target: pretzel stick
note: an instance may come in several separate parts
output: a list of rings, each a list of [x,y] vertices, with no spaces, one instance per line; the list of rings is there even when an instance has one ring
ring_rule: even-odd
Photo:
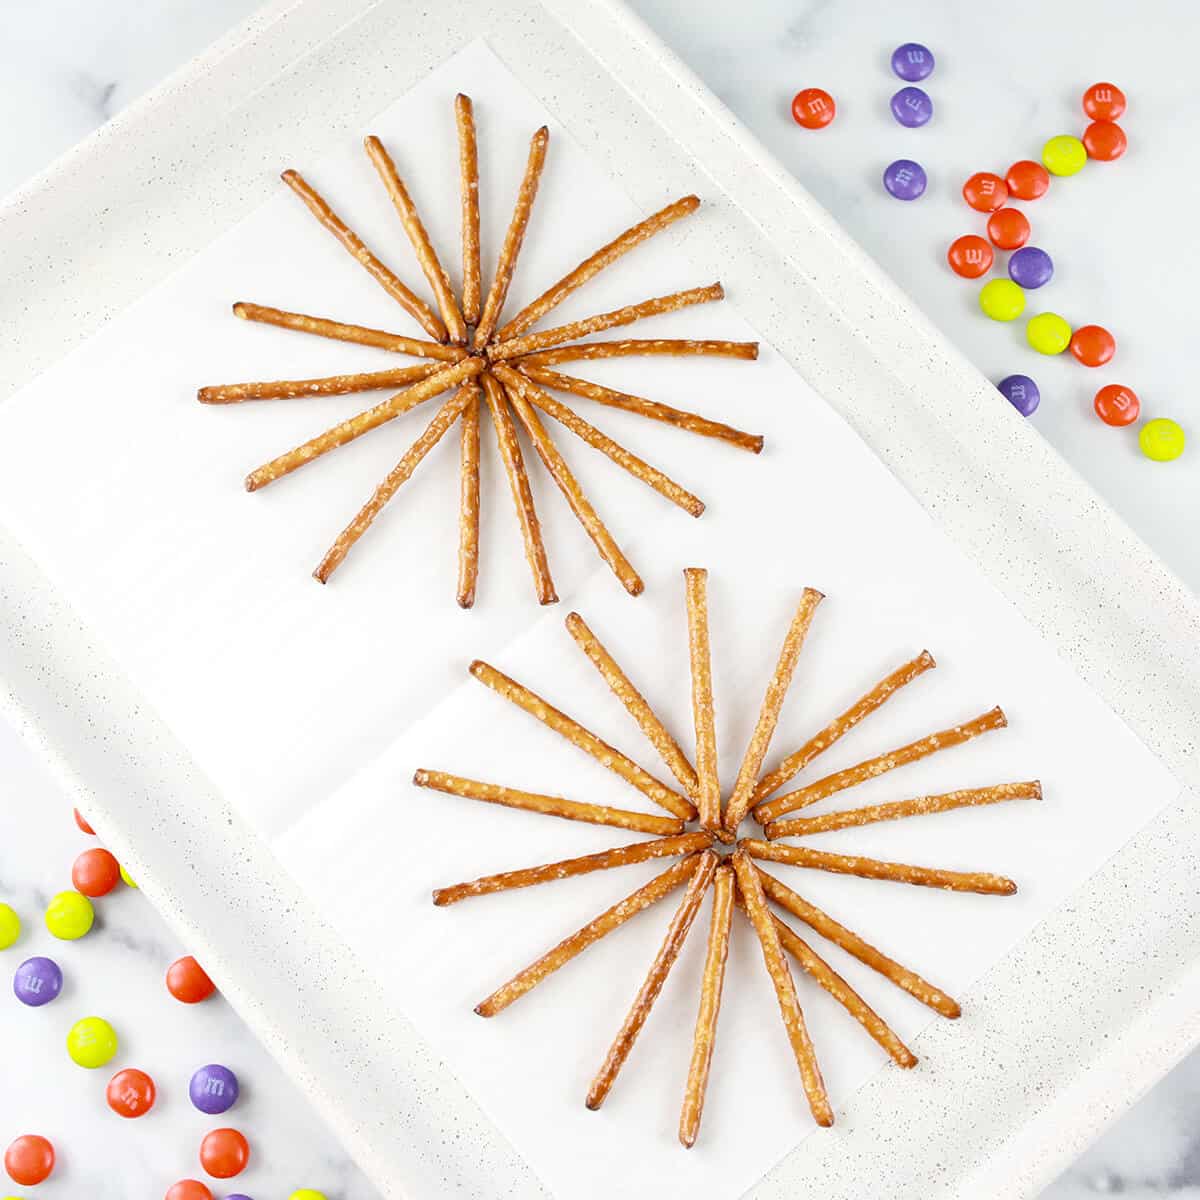
[[[251,382],[203,387],[197,391],[198,402],[209,404],[232,404],[250,400],[338,395],[403,386],[426,379],[443,368],[437,362],[375,372],[350,374],[304,380]]]
[[[525,173],[520,186],[512,218],[501,248],[496,270],[474,336],[474,347],[479,350],[490,342],[505,302],[528,223],[544,164],[549,135],[548,127],[544,126],[535,132],[531,141]]]
[[[763,830],[770,841],[784,836],[803,836],[885,821],[948,811],[965,807],[987,805],[1014,799],[1042,799],[1041,782],[1029,781],[995,785],[981,788],[960,790],[938,795],[928,795],[896,802],[818,815],[814,817],[785,819],[769,823]]]
[[[786,757],[779,766],[760,780],[755,788],[753,799],[756,804],[764,800],[864,719],[879,708],[900,689],[937,664],[926,650],[885,677],[845,711],[796,751]]]
[[[418,297],[385,265],[371,252],[354,231],[347,226],[315,189],[308,184],[298,172],[288,169],[280,177],[303,201],[313,215],[396,301],[437,341],[444,343],[447,331],[432,309]]]
[[[457,796],[576,821],[663,836],[683,834],[685,827],[681,819],[587,803],[556,796],[543,795],[469,779],[438,771],[418,769],[413,776],[414,785]]]
[[[493,344],[488,350],[489,358],[494,361],[512,358],[542,350],[612,328],[628,325],[649,317],[675,311],[693,305],[722,300],[725,294],[720,282],[708,286],[690,289],[651,299],[540,332]]]
[[[718,771],[712,683],[707,596],[707,571],[701,568],[686,568],[684,574],[689,647],[692,703],[696,744],[697,799],[701,823],[705,828],[716,829],[721,826],[721,801]]]
[[[601,1107],[612,1087],[650,1013],[683,946],[717,866],[719,857],[710,850],[701,854],[686,889],[648,973],[588,1092],[585,1106],[594,1111]]]
[[[752,793],[765,755],[776,728],[782,706],[791,682],[797,662],[817,607],[824,597],[821,592],[805,587],[782,645],[774,673],[768,685],[756,725],[748,745],[726,810],[725,826],[734,833],[752,803]]]
[[[517,365],[521,372],[546,387],[591,399],[607,406],[630,412],[704,436],[727,441],[736,446],[754,453],[759,453],[763,446],[763,436],[747,433],[687,411],[618,391],[575,377],[561,374],[522,360]]]
[[[492,1017],[526,994],[550,975],[604,936],[663,898],[693,875],[697,864],[694,856],[679,861],[562,941],[499,988],[476,1006],[475,1012],[482,1017]]]
[[[556,603],[558,599],[552,579],[521,449],[502,386],[490,373],[484,373],[481,379],[521,529],[526,558],[532,572],[539,605]]]
[[[1017,886],[1011,879],[990,873],[950,871],[815,850],[809,848],[753,839],[743,839],[738,845],[754,858],[865,878],[898,882],[953,891],[1000,895],[1016,894]]]
[[[468,324],[475,324],[479,318],[481,302],[480,259],[480,216],[478,194],[478,158],[472,100],[461,92],[455,99],[455,113],[458,137],[462,216],[462,268],[463,272],[462,305],[463,316]]]
[[[461,608],[470,608],[474,603],[477,583],[479,553],[480,467],[480,391],[478,383],[473,381],[464,387],[470,391],[470,397],[462,413],[460,452],[460,502],[457,601]]]
[[[529,402],[562,424],[587,444],[599,450],[634,477],[646,484],[694,517],[699,517],[705,511],[703,502],[664,474],[627,450],[521,375],[503,363],[492,365],[492,371],[508,386],[520,391]]]
[[[697,787],[696,772],[677,743],[640,693],[578,613],[572,612],[565,618],[568,631],[648,738],[672,773],[689,795],[694,795]]]
[[[423,273],[433,293],[451,342],[460,345],[466,342],[466,327],[451,288],[447,274],[440,261],[408,191],[397,171],[393,160],[378,137],[371,135],[364,140],[366,152],[376,169],[396,209]]]
[[[728,862],[718,865],[713,881],[713,905],[692,1052],[679,1125],[679,1140],[687,1148],[694,1146],[702,1116],[721,1003],[735,888],[735,878]]]
[[[484,362],[477,358],[466,358],[460,362],[449,365],[421,382],[342,422],[251,472],[245,479],[246,490],[255,491],[290,473],[332,450],[346,444],[428,400],[473,377],[483,370]]]
[[[947,1018],[956,1019],[961,1015],[961,1009],[956,1001],[912,971],[889,958],[852,931],[843,926],[822,910],[811,904],[775,877],[757,867],[757,873],[767,896],[795,917],[934,1011]]]
[[[698,814],[690,802],[651,776],[633,761],[527,688],[481,660],[475,660],[468,668],[474,677],[585,752],[672,814],[685,821],[693,820]]]
[[[315,579],[324,584],[393,496],[411,476],[415,469],[461,415],[465,407],[473,398],[469,388],[463,387],[440,408],[426,429],[414,443],[384,480],[377,487],[371,497],[337,538],[313,573]]]
[[[527,330],[569,295],[634,247],[679,219],[695,211],[701,204],[697,196],[689,195],[674,202],[631,227],[583,261],[523,309],[499,331],[496,340],[504,342]]]
[[[784,814],[809,805],[899,767],[918,761],[939,751],[963,744],[986,732],[1006,726],[1007,721],[1002,709],[996,707],[967,722],[929,735],[906,745],[827,776],[806,787],[785,794],[758,806],[754,811],[755,818],[764,825]]]
[[[705,339],[625,339],[565,345],[524,356],[520,362],[542,367],[564,362],[634,356],[715,356],[754,360],[758,357],[758,343]]]
[[[460,347],[408,337],[388,332],[245,302],[233,304],[232,312],[241,319],[273,325],[327,338],[372,346],[403,354],[455,362],[465,357],[467,352]]]
[[[610,567],[626,591],[635,596],[644,591],[644,583],[624,554],[596,512],[535,412],[517,388],[505,389],[513,408],[529,436],[541,460],[601,556]]]
[[[794,985],[756,870],[744,851],[739,848],[731,859],[745,907],[759,939],[765,964],[775,990],[785,1029],[796,1061],[812,1115],[817,1124],[827,1127],[833,1125],[834,1117]]]
[[[433,901],[436,906],[446,906],[468,898],[502,891],[522,888],[663,857],[676,857],[707,850],[712,844],[711,836],[703,833],[690,833],[635,844],[562,861],[487,876],[433,891]]]

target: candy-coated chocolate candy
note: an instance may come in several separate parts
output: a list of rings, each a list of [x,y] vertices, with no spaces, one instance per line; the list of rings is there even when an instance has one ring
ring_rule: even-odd
[[[912,201],[924,194],[927,184],[926,172],[920,164],[912,160],[900,159],[890,164],[885,170],[883,180],[886,190],[895,198],[905,201]]]
[[[1001,208],[990,215],[987,224],[988,236],[997,247],[1004,250],[1014,250],[1023,246],[1030,236],[1030,223],[1023,213],[1013,208]]]
[[[95,914],[91,901],[85,896],[75,891],[64,891],[53,897],[45,913],[45,923],[48,930],[53,936],[62,940],[76,940],[86,935],[93,926]]]
[[[218,1064],[209,1064],[198,1069],[193,1075],[189,1084],[189,1096],[194,1106],[208,1115],[219,1115],[229,1110],[237,1100],[239,1092],[237,1077],[231,1070]]]
[[[82,815],[77,808],[73,810],[74,820],[80,830],[84,833],[90,835],[94,835],[95,831]]]
[[[244,1171],[250,1159],[250,1148],[245,1136],[233,1128],[223,1128],[211,1131],[203,1138],[200,1150],[200,1159],[203,1169],[211,1176],[224,1179],[234,1177]]]
[[[1137,420],[1140,414],[1140,401],[1137,395],[1132,389],[1120,384],[1109,384],[1099,389],[1094,398],[1094,407],[1097,414],[1103,422],[1111,426],[1120,427],[1127,426]]]
[[[203,1183],[195,1180],[185,1179],[174,1184],[166,1191],[165,1200],[213,1200],[211,1190]]]
[[[112,1111],[125,1118],[136,1118],[144,1115],[153,1107],[156,1097],[156,1087],[151,1077],[141,1070],[130,1068],[120,1071],[111,1078],[106,1090],[106,1100]]]
[[[981,212],[992,212],[1004,206],[1008,198],[1008,189],[1004,180],[991,172],[978,172],[967,179],[962,188],[963,197],[970,207]]]
[[[1158,418],[1145,423],[1139,434],[1139,447],[1145,456],[1154,461],[1163,462],[1175,460],[1183,453],[1185,446],[1185,435],[1183,429],[1175,421],[1165,418]]]
[[[1032,160],[1021,160],[1011,166],[1006,174],[1005,182],[1011,196],[1016,199],[1027,201],[1038,199],[1048,190],[1050,182],[1049,173],[1043,165]]]
[[[1071,337],[1069,345],[1072,354],[1083,366],[1098,367],[1107,363],[1114,357],[1116,346],[1115,339],[1109,331],[1097,325],[1085,325],[1075,330]]]
[[[979,278],[991,269],[994,257],[991,245],[984,239],[975,235],[963,235],[956,239],[949,248],[947,258],[950,267],[957,274],[965,278]]]
[[[135,890],[139,887],[122,864],[119,869],[120,878],[127,886]]]
[[[229,1194],[226,1198],[226,1200],[251,1200],[251,1198],[241,1193]]]
[[[325,1194],[313,1189],[303,1188],[292,1193],[287,1200],[326,1200]]]
[[[211,980],[192,956],[186,956],[175,961],[168,969],[166,976],[166,986],[173,997],[183,1003],[190,1004],[199,1003],[213,994],[215,987]]]
[[[98,1017],[86,1017],[76,1022],[68,1033],[66,1042],[69,1055],[76,1064],[87,1069],[97,1069],[109,1064],[118,1052],[118,1039],[115,1031],[107,1021]]]
[[[1023,313],[1026,301],[1022,289],[1010,280],[1004,279],[994,279],[985,284],[980,293],[979,302],[981,310],[991,319],[1004,322],[1015,320]]]
[[[793,117],[796,123],[807,129],[815,130],[828,126],[833,120],[836,114],[836,105],[832,96],[821,88],[804,88],[794,96],[791,107]]]
[[[1059,176],[1072,176],[1083,168],[1087,160],[1087,152],[1082,140],[1070,135],[1059,135],[1048,140],[1043,146],[1042,161],[1051,174]]]
[[[13,908],[6,903],[0,903],[0,950],[7,949],[19,939],[21,931],[21,924],[19,916]]]
[[[71,879],[75,889],[82,894],[89,897],[100,897],[110,892],[120,880],[120,867],[115,857],[107,850],[100,848],[93,848],[78,855],[72,867]]]
[[[61,992],[63,984],[63,974],[59,966],[52,959],[38,956],[25,960],[17,969],[14,976],[13,989],[18,1000],[30,1007],[40,1007],[54,1001]]]
[[[934,70],[935,60],[931,51],[920,43],[910,42],[901,45],[895,49],[891,57],[891,65],[894,72],[899,78],[909,82],[918,82],[928,77]]]
[[[926,125],[933,115],[933,102],[926,92],[916,86],[907,86],[897,91],[891,99],[890,105],[893,116],[902,126],[914,128]]]
[[[1127,138],[1121,126],[1111,122],[1097,121],[1089,125],[1083,136],[1083,143],[1089,158],[1098,161],[1113,161],[1121,157],[1127,149]]]
[[[1066,350],[1071,340],[1072,332],[1068,322],[1057,314],[1050,312],[1035,315],[1027,324],[1026,331],[1027,339],[1032,348],[1045,355],[1056,355]]]
[[[1024,289],[1037,289],[1049,282],[1053,274],[1053,263],[1049,255],[1041,248],[1025,246],[1012,254],[1008,263],[1008,272],[1011,279]]]
[[[17,1137],[7,1148],[4,1158],[5,1170],[15,1183],[25,1186],[35,1186],[45,1181],[52,1174],[55,1164],[55,1151],[49,1140],[39,1135],[30,1134]]]
[[[1085,114],[1093,120],[1116,121],[1122,116],[1126,107],[1126,96],[1115,84],[1100,82],[1089,87],[1083,96],[1082,103]]]
[[[1000,381],[997,388],[1021,415],[1028,417],[1036,410],[1040,402],[1040,391],[1036,383],[1026,375],[1013,374]]]

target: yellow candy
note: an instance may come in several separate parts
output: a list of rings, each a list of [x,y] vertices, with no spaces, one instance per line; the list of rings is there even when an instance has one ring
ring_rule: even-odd
[[[1042,156],[1043,163],[1049,172],[1057,176],[1069,176],[1078,173],[1086,164],[1088,155],[1083,142],[1074,136],[1066,135],[1059,135],[1048,140],[1043,147]]]
[[[1044,355],[1056,355],[1062,353],[1070,344],[1072,333],[1071,327],[1065,319],[1055,313],[1047,312],[1032,317],[1026,326],[1026,336],[1031,347]]]
[[[324,1194],[315,1190],[306,1188],[297,1190],[290,1195],[289,1200],[326,1200]]]
[[[117,1035],[110,1024],[102,1018],[88,1017],[75,1022],[67,1036],[67,1050],[72,1060],[78,1065],[87,1069],[98,1069],[108,1064],[116,1056],[118,1049]]]
[[[53,897],[45,913],[45,924],[50,933],[61,940],[76,940],[86,935],[92,927],[94,920],[94,909],[90,900],[78,892],[72,891],[64,891]]]
[[[1184,450],[1186,441],[1184,432],[1180,425],[1171,419],[1159,418],[1147,422],[1142,428],[1139,434],[1139,445],[1142,452],[1149,459],[1159,462],[1171,461],[1181,456]]]
[[[136,889],[139,887],[129,874],[123,865],[118,868],[122,880],[128,887]]]
[[[0,903],[0,950],[9,948],[18,940],[21,930],[21,923],[18,915],[12,907],[5,903]]]
[[[984,285],[979,295],[980,308],[991,319],[1004,322],[1015,320],[1023,313],[1025,306],[1025,294],[1017,284],[1007,279],[993,279]]]

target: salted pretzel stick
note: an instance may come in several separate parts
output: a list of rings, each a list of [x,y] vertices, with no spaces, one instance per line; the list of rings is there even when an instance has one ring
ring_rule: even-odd
[[[956,1020],[961,1014],[961,1008],[956,1001],[912,971],[900,965],[820,909],[808,902],[774,876],[758,868],[757,873],[767,896],[781,907],[925,1005],[945,1017]]]
[[[586,443],[604,454],[634,477],[646,484],[694,517],[699,517],[704,511],[704,502],[661,472],[630,452],[504,363],[494,363],[491,369],[507,386],[520,391],[529,402],[559,422]]]
[[[460,502],[457,601],[461,608],[470,608],[474,604],[478,573],[480,490],[479,460],[480,448],[480,390],[477,382],[473,381],[464,387],[470,391],[470,398],[463,410],[461,420],[460,461]]]
[[[280,177],[303,201],[313,215],[396,301],[438,342],[445,342],[447,332],[443,324],[429,306],[412,292],[395,274],[374,255],[353,230],[346,225],[317,191],[308,184],[298,172],[288,169]]]
[[[576,821],[663,836],[683,834],[685,827],[681,819],[587,803],[554,796],[533,793],[426,769],[418,769],[413,776],[414,785],[457,796]]]
[[[735,888],[735,877],[729,863],[721,863],[717,868],[713,881],[713,905],[692,1052],[679,1125],[679,1140],[687,1148],[694,1146],[702,1116],[721,1003]]]
[[[612,328],[628,325],[649,317],[675,311],[693,305],[722,300],[724,296],[723,286],[719,283],[681,291],[644,301],[557,327],[494,344],[487,351],[493,361],[510,359],[542,350]]]
[[[759,939],[765,964],[775,990],[782,1018],[814,1120],[825,1128],[834,1124],[834,1117],[794,985],[757,872],[743,849],[738,848],[731,859],[745,907]]]
[[[718,772],[711,667],[707,594],[707,570],[700,568],[687,568],[684,572],[689,648],[692,701],[696,746],[697,801],[702,825],[712,830],[721,827],[721,802]]]
[[[467,353],[463,348],[404,336],[393,333],[245,302],[237,302],[232,307],[233,313],[241,319],[273,325],[331,339],[363,344],[413,356],[431,358],[452,362],[460,361]]]
[[[578,613],[572,612],[566,618],[566,628],[653,745],[664,762],[689,795],[694,795],[697,787],[697,774],[676,741],[667,730],[645,699]]]
[[[471,98],[461,93],[455,97],[455,113],[458,137],[462,216],[462,266],[463,270],[462,315],[468,324],[475,324],[479,319],[481,302],[480,259],[480,216],[478,194],[478,163],[476,133]]]
[[[520,186],[512,218],[501,248],[496,270],[474,336],[474,348],[479,349],[490,343],[506,299],[524,237],[543,168],[549,136],[548,128],[544,126],[535,132],[531,141],[525,173]]]
[[[684,834],[635,844],[562,861],[487,876],[433,891],[433,903],[438,906],[446,906],[468,898],[532,886],[594,872],[638,863],[655,858],[682,856],[706,850],[712,845],[712,838],[704,833]]]
[[[783,795],[758,806],[754,811],[755,818],[764,825],[787,813],[809,805],[899,767],[922,759],[942,750],[963,744],[986,732],[1006,726],[1007,721],[1002,709],[996,707],[965,723],[930,734],[923,738],[825,777],[808,786]]]
[[[421,382],[342,422],[251,472],[245,479],[246,490],[255,491],[290,473],[332,450],[346,444],[422,403],[479,374],[484,368],[483,360],[476,358],[468,358],[445,367]]]
[[[533,409],[518,388],[505,388],[513,409],[529,436],[541,460],[599,553],[628,593],[637,596],[644,590],[644,583],[598,515]]]
[[[717,356],[752,360],[758,358],[758,343],[707,339],[625,339],[559,346],[523,357],[520,361],[541,367],[550,366],[561,362],[635,356]]]
[[[502,385],[489,373],[484,373],[481,379],[521,529],[526,558],[532,572],[539,605],[555,603],[558,599],[554,586],[520,446]]]
[[[754,839],[743,839],[738,845],[754,858],[865,878],[898,882],[953,891],[1000,895],[1016,894],[1017,886],[1011,879],[990,873],[950,871],[815,850],[810,848]]]
[[[232,404],[251,400],[338,395],[404,386],[426,379],[443,368],[437,362],[375,372],[350,374],[302,380],[251,382],[203,387],[197,391],[198,402],[209,404]]]
[[[763,830],[770,841],[787,836],[803,836],[885,821],[948,811],[965,807],[987,805],[1015,799],[1039,799],[1043,796],[1040,781],[1026,781],[917,797],[901,801],[818,815],[814,817],[785,819],[769,823]]]
[[[685,821],[696,819],[697,812],[690,802],[651,776],[630,759],[526,687],[481,660],[475,660],[468,669],[474,677],[585,752],[672,814]]]
[[[492,1017],[526,994],[550,975],[597,941],[680,886],[694,874],[697,864],[696,857],[692,856],[676,863],[558,944],[503,985],[476,1006],[475,1012],[482,1017]]]
[[[440,261],[408,191],[397,171],[393,160],[378,137],[371,135],[364,140],[366,152],[376,169],[400,218],[423,273],[432,290],[451,342],[460,345],[466,342],[466,328],[446,272]]]
[[[648,973],[588,1092],[585,1105],[591,1110],[599,1110],[610,1091],[650,1013],[683,946],[719,861],[718,856],[710,850],[702,853]]]
[[[753,799],[756,804],[764,800],[864,719],[879,708],[903,687],[937,664],[926,650],[919,655],[890,673],[795,752],[787,756],[778,767],[763,777],[755,788]]]
[[[628,229],[580,263],[576,267],[523,309],[499,331],[496,341],[506,341],[527,330],[569,295],[634,247],[679,219],[695,211],[700,203],[698,197],[691,195],[677,200]]]
[[[377,487],[371,497],[337,538],[313,573],[315,579],[324,584],[393,496],[410,477],[422,460],[460,417],[464,409],[473,397],[469,388],[464,387],[443,404],[427,427],[384,480]]]
[[[687,411],[618,391],[568,375],[564,375],[522,360],[517,365],[523,374],[546,387],[591,399],[607,406],[634,413],[699,435],[723,440],[753,453],[759,453],[763,446],[763,437],[745,432]]]
[[[791,682],[797,662],[817,607],[824,598],[823,594],[811,588],[804,588],[782,646],[773,675],[768,685],[757,722],[749,742],[726,810],[725,826],[734,833],[751,805],[753,790],[764,758],[776,728],[781,709]]]

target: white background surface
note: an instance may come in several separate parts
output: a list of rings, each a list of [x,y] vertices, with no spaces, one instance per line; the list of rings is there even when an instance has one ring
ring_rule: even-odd
[[[1017,330],[990,325],[971,310],[972,286],[951,276],[940,260],[947,241],[983,223],[956,199],[957,184],[969,171],[1034,154],[1044,136],[1083,128],[1076,96],[1094,78],[1112,77],[1129,91],[1131,152],[1121,163],[1090,169],[1032,209],[1036,236],[1059,261],[1052,305],[1069,317],[1108,323],[1118,336],[1120,373],[1102,373],[1136,387],[1149,411],[1173,414],[1188,425],[1190,401],[1181,348],[1188,344],[1187,282],[1197,260],[1187,204],[1195,183],[1184,132],[1195,125],[1194,102],[1185,89],[1190,6],[1154,6],[1176,33],[1168,44],[1153,38],[1152,23],[1123,5],[1063,5],[1054,17],[1041,6],[1010,7],[1003,27],[984,30],[977,11],[927,3],[882,17],[874,5],[799,6],[761,3],[729,8],[714,4],[659,3],[635,5],[992,378],[1018,369],[1040,380],[1045,398],[1036,422],[1187,581],[1197,584],[1199,557],[1183,513],[1195,510],[1197,469],[1192,455],[1165,469],[1140,460],[1128,434],[1106,430],[1085,409],[1098,380],[1071,362],[1044,362],[1020,345]],[[5,124],[1,188],[22,178],[237,18],[243,5],[214,3],[161,6],[155,18],[129,7],[48,4],[4,11],[6,38],[0,53],[12,109],[23,119]],[[1162,1091],[1151,1136],[1110,1140],[1112,1160],[1096,1159],[1085,1170],[1128,1180],[1127,1194],[1195,1185],[1186,1122]],[[886,114],[886,99],[895,85],[885,67],[892,44],[909,38],[924,40],[939,56],[939,68],[927,85],[939,109],[934,124],[921,131],[901,131]],[[46,868],[36,826],[22,823],[15,841],[26,848],[23,866],[1,859],[0,888],[22,894],[59,887],[64,868]],[[842,108],[837,124],[820,134],[803,134],[786,117],[786,104],[796,87],[816,83],[833,90]],[[887,160],[904,155],[921,159],[931,172],[931,192],[917,205],[902,207],[879,192],[877,176]],[[101,1162],[111,1150],[98,1141],[92,1158]]]

